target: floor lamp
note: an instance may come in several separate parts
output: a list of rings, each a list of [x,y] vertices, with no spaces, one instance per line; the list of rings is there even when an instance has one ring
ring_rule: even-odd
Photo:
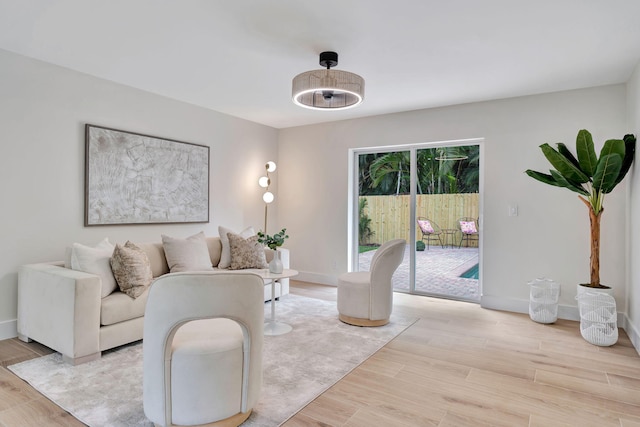
[[[265,204],[264,227],[263,232],[266,236],[267,232],[267,223],[268,209],[268,205],[273,202],[274,198],[274,194],[268,190],[271,183],[269,173],[276,171],[276,164],[272,161],[268,161],[265,166],[266,171],[266,175],[259,178],[258,182],[261,187],[265,188],[265,192],[263,195],[263,200]]]

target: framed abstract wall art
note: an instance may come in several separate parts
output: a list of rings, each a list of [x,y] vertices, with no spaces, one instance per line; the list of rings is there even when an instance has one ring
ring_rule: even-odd
[[[85,130],[85,226],[139,224],[192,223],[209,222],[209,170],[210,150],[208,146],[178,141],[87,124]]]

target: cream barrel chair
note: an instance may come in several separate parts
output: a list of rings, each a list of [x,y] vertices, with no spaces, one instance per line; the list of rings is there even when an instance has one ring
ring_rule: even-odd
[[[173,426],[212,425],[237,426],[247,419],[258,399],[262,383],[262,365],[264,306],[264,280],[257,275],[248,273],[204,273],[171,273],[158,278],[150,288],[145,314],[143,349],[143,401],[145,415],[157,426]]]
[[[378,248],[372,259],[369,271],[344,273],[338,277],[338,292],[337,297],[339,316],[340,320],[346,323],[359,326],[381,326],[388,323],[392,311],[393,299],[393,289],[391,280],[395,271],[402,262],[406,245],[406,241],[402,239],[397,239],[386,242]]]

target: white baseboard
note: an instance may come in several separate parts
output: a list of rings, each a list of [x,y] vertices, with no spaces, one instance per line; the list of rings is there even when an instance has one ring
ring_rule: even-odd
[[[17,337],[17,319],[0,322],[0,340],[8,339],[12,338]]]
[[[625,312],[624,319],[622,325],[623,328],[629,337],[632,344],[640,356],[640,334],[628,317]]]
[[[337,286],[337,277],[333,276],[326,275],[318,273],[308,272],[299,271],[299,275],[291,280],[296,280],[308,282],[333,286]]]

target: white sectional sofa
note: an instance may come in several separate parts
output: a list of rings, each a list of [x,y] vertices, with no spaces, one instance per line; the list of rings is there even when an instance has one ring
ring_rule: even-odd
[[[101,279],[98,275],[75,270],[65,267],[65,261],[25,265],[20,267],[18,281],[18,313],[17,326],[19,339],[27,342],[33,340],[61,353],[65,361],[72,364],[82,363],[99,358],[102,351],[142,339],[145,307],[149,288],[135,299],[117,289],[105,297],[101,297]],[[145,252],[149,260],[154,278],[170,273],[162,243],[147,243],[136,245]],[[222,246],[220,237],[206,237],[212,267],[217,266],[221,258]],[[276,298],[289,293],[289,279],[284,279],[276,285]],[[280,248],[284,268],[289,268],[289,251]],[[265,301],[271,300],[271,285],[269,281],[264,289]],[[265,247],[265,255],[267,262],[273,258],[273,251]],[[225,269],[214,269],[213,274],[217,271],[230,272]],[[255,270],[230,270],[242,272]]]

